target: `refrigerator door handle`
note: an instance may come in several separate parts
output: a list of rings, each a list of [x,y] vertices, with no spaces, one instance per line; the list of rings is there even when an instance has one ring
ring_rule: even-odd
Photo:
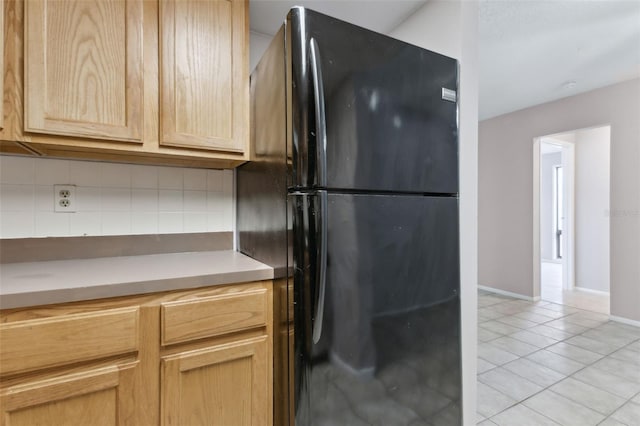
[[[328,217],[327,213],[328,205],[328,197],[326,191],[318,191],[318,195],[320,203],[318,226],[319,242],[319,263],[317,284],[319,287],[316,308],[315,320],[313,326],[313,332],[312,336],[314,345],[318,343],[322,334],[322,330],[326,289],[327,262],[328,224]]]
[[[320,54],[318,45],[315,39],[311,38],[309,44],[311,73],[312,77],[314,98],[316,129],[316,162],[318,170],[317,173],[317,185],[320,187],[326,187],[327,183],[327,148],[326,121],[322,72],[320,62]]]

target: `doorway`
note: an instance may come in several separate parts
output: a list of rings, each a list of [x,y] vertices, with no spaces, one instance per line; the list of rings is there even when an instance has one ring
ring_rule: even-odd
[[[534,140],[534,246],[534,295],[546,301],[604,313],[609,313],[609,188],[610,126],[602,126],[539,137]]]
[[[565,292],[572,290],[575,284],[574,272],[575,268],[573,244],[575,187],[574,186],[575,147],[574,142],[568,135],[557,135],[540,138],[539,174],[540,225],[539,239],[540,243],[540,297],[544,300],[559,302]]]

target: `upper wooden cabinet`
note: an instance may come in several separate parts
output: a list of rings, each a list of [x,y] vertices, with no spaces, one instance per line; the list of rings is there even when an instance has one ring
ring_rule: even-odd
[[[161,0],[160,17],[161,59],[162,88],[161,93],[161,144],[169,145],[242,152],[245,148],[247,134],[248,86],[246,77],[247,65],[244,53],[246,42],[246,3],[241,0],[191,1]]]
[[[24,44],[25,72],[25,131],[52,134],[137,142],[142,143],[143,105],[143,52],[142,47],[143,23],[142,2],[138,0],[91,0],[73,1],[27,0],[25,4],[25,40]]]
[[[37,153],[50,156],[209,167],[233,167],[249,159],[248,0],[13,0],[4,5],[5,66],[4,71],[4,129],[0,130],[0,141],[16,141]]]

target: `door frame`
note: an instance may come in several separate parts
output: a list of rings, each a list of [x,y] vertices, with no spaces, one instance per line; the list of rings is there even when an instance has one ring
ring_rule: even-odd
[[[562,237],[564,251],[562,262],[562,278],[564,290],[572,290],[575,286],[575,175],[575,144],[555,139],[554,143],[562,146],[563,188],[563,203],[565,218]],[[541,177],[540,171],[541,163],[541,147],[543,139],[552,139],[553,135],[534,137],[533,150],[533,292],[534,300],[539,300],[541,295],[541,239],[540,235],[541,219],[540,203]]]

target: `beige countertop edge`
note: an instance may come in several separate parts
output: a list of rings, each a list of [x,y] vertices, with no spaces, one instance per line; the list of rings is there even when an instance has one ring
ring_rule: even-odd
[[[6,309],[116,297],[185,289],[272,279],[275,273],[272,268],[239,253],[229,250],[214,252],[160,254],[143,256],[21,263],[2,265],[0,285],[0,309]],[[147,279],[139,268],[152,268]],[[88,279],[88,273],[94,274]]]

